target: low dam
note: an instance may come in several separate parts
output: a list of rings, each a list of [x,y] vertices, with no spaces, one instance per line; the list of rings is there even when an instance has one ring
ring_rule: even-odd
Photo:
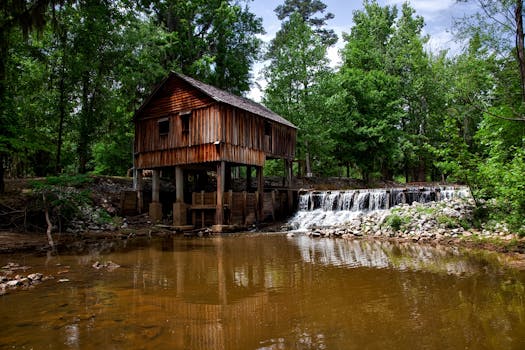
[[[288,222],[294,230],[302,231],[314,227],[324,227],[341,225],[351,220],[362,213],[379,210],[385,210],[400,204],[410,204],[414,202],[425,203],[432,201],[439,201],[453,198],[470,196],[470,190],[466,187],[439,186],[441,187],[417,187],[349,190],[341,191],[305,191],[299,193],[298,213]]]

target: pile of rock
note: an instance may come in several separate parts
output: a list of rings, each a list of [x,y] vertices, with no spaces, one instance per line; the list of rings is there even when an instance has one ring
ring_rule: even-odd
[[[80,206],[78,216],[70,222],[66,232],[71,233],[76,233],[90,231],[98,232],[103,231],[115,231],[120,227],[117,221],[103,211],[106,209],[94,206],[85,205],[81,207]]]
[[[313,227],[307,234],[314,237],[336,237],[349,238],[362,237],[395,238],[406,240],[427,242],[436,240],[447,239],[463,236],[497,237],[508,240],[516,237],[503,224],[495,229],[488,229],[484,228],[480,230],[473,228],[474,201],[470,198],[455,198],[438,202],[431,202],[423,204],[415,202],[411,205],[403,204],[387,210],[383,210],[360,214],[351,221],[343,225],[335,227]]]
[[[52,279],[52,277],[44,275],[40,273],[33,273],[26,275],[18,273],[23,270],[24,272],[30,268],[26,266],[21,266],[16,263],[9,263],[1,268],[0,283],[0,295],[3,295],[7,293],[9,289],[13,289],[20,288],[27,289],[48,279]]]

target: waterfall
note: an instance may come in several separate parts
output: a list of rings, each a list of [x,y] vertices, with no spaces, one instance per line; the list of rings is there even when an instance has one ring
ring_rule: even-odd
[[[411,204],[415,202],[424,203],[449,199],[459,197],[466,197],[471,195],[467,187],[453,187],[427,187],[423,188],[417,187],[378,189],[366,189],[339,191],[306,191],[300,193],[298,211],[289,223],[293,229],[300,231],[315,227],[325,227],[341,225],[350,221],[362,213],[387,209],[400,204]]]

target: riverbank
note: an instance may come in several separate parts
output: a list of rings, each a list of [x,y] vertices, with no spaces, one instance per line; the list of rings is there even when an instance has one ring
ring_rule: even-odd
[[[360,213],[343,225],[332,227],[313,227],[306,234],[316,237],[337,237],[345,239],[360,239],[395,240],[406,242],[432,244],[437,243],[449,245],[483,249],[505,253],[525,254],[525,239],[511,232],[503,225],[497,224],[481,226],[476,222],[474,202],[468,197],[422,204],[415,201],[412,205],[403,204],[387,210],[379,210],[366,213]],[[65,228],[65,220],[60,221],[60,211],[54,213],[53,239],[56,246],[60,249],[68,250],[71,246],[104,241],[132,239],[136,237],[150,237],[183,234],[163,225],[152,225],[146,215],[127,217],[119,216],[120,192],[131,187],[131,180],[127,178],[101,177],[80,178],[79,184],[57,187],[62,191],[67,190],[68,194],[89,192],[89,206],[82,202],[82,207],[77,216]],[[3,218],[10,218],[11,225],[4,228],[0,226],[0,253],[35,252],[46,252],[50,247],[44,231],[46,226],[42,209],[35,200],[39,198],[36,194],[34,182],[44,182],[44,178],[30,180],[9,180],[8,192],[0,197],[3,210]],[[281,231],[282,223],[269,226],[258,227],[260,231]],[[324,185],[350,186],[353,182],[343,183],[325,179]],[[210,233],[204,229],[192,233],[203,236]],[[26,233],[20,232],[31,228],[40,232]],[[291,229],[285,224],[285,231]],[[56,233],[61,228],[63,233]],[[8,208],[13,214],[7,213]]]

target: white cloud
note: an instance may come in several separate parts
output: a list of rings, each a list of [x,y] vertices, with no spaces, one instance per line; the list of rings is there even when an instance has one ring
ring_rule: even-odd
[[[431,15],[434,13],[447,10],[454,6],[456,2],[455,0],[413,0],[409,1],[410,5],[416,10],[416,12],[422,15]],[[396,5],[400,6],[407,1],[405,0],[386,0],[386,4],[391,5]]]
[[[432,34],[427,44],[426,45],[426,49],[432,52],[437,53],[444,50],[447,50],[449,55],[454,55],[459,54],[462,48],[462,43],[456,41],[452,33],[448,31],[437,32]]]

